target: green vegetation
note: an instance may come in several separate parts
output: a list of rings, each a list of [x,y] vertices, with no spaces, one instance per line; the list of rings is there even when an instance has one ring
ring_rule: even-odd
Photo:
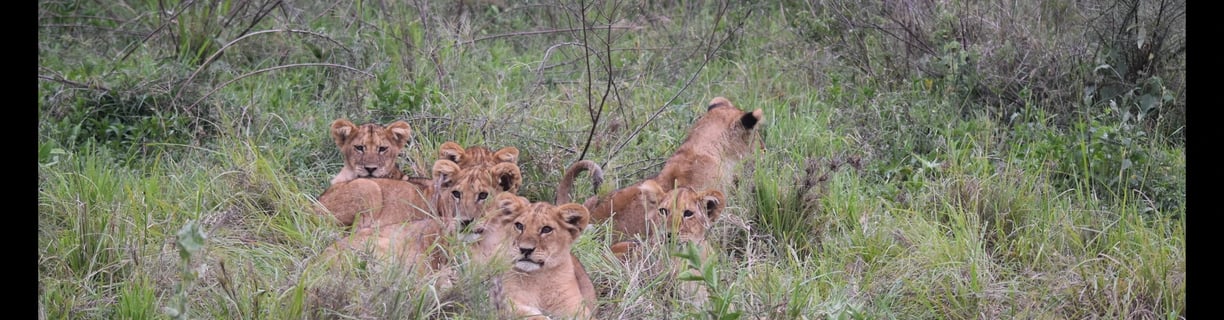
[[[479,280],[497,267],[460,265],[451,289],[358,259],[339,268],[324,268],[313,259],[347,231],[315,216],[310,207],[343,163],[327,133],[329,121],[343,117],[359,122],[409,121],[415,134],[402,159],[405,170],[425,176],[441,142],[519,148],[525,183],[519,194],[536,201],[551,199],[564,168],[578,159],[593,159],[607,171],[603,191],[579,183],[575,198],[624,186],[657,172],[711,98],[724,95],[743,109],[763,108],[765,150],[743,165],[724,212],[709,234],[716,255],[708,261],[663,249],[642,264],[681,259],[700,270],[675,281],[639,269],[627,270],[608,252],[608,226],[592,225],[574,247],[600,293],[599,318],[1066,319],[1179,319],[1185,315],[1185,0],[1068,0],[969,2],[791,0],[766,3],[671,1],[369,1],[293,2],[250,0],[77,2],[39,1],[39,316],[52,319],[172,318],[488,318],[493,310]],[[675,288],[696,283],[710,290],[704,304],[677,301]]]

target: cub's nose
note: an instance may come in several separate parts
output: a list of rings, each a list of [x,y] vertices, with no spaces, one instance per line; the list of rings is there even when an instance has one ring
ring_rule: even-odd
[[[364,167],[364,168],[368,173],[369,175],[373,175],[374,173],[378,168],[376,167]]]
[[[520,248],[520,251],[522,255],[527,256],[531,255],[534,251],[534,248]]]
[[[463,230],[467,230],[473,221],[472,219],[465,219],[460,221],[460,229]]]

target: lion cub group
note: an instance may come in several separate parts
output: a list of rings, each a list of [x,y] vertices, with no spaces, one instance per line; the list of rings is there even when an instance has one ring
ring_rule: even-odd
[[[569,194],[577,174],[588,170],[597,191],[604,172],[595,162],[585,160],[575,163],[565,172],[553,201],[532,201],[516,194],[523,181],[517,161],[519,150],[509,146],[496,151],[475,145],[464,148],[452,141],[442,144],[429,178],[407,176],[398,168],[397,157],[410,138],[411,126],[400,120],[384,127],[378,124],[356,125],[342,118],[331,124],[331,135],[344,157],[344,166],[318,200],[322,207],[316,210],[335,219],[340,224],[354,227],[351,234],[329,247],[325,253],[334,254],[342,250],[361,250],[422,272],[445,273],[457,257],[445,249],[447,239],[459,239],[469,247],[471,263],[508,265],[508,270],[493,280],[488,292],[497,308],[504,316],[523,317],[591,318],[595,311],[597,295],[581,261],[570,250],[588,224],[610,221],[617,238],[610,249],[623,259],[632,259],[641,239],[671,239],[694,244],[706,251],[705,233],[727,204],[722,188],[729,184],[735,164],[750,152],[760,137],[756,129],[764,116],[761,109],[747,112],[734,107],[729,100],[719,96],[711,101],[705,114],[688,130],[688,136],[658,174],[604,196],[591,196],[581,204],[571,202]]]

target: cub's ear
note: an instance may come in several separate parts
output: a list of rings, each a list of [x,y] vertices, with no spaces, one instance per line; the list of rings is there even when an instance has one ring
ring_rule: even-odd
[[[494,157],[502,162],[514,163],[516,164],[520,152],[517,148],[511,146],[502,148],[495,152]]]
[[[646,179],[638,186],[639,194],[639,199],[643,200],[647,202],[647,208],[656,208],[661,200],[662,201],[666,193],[663,189],[662,186],[652,179]]]
[[[493,166],[490,172],[496,181],[501,190],[506,192],[517,193],[517,189],[522,185],[522,177],[520,169],[516,164],[503,162]]]
[[[507,215],[522,211],[520,209],[526,206],[526,198],[518,196],[513,193],[507,192],[501,192],[496,197],[496,209],[502,214]]]
[[[742,126],[746,129],[750,130],[754,128],[763,118],[763,110],[759,108],[750,113],[745,112],[739,121]]]
[[[725,197],[723,193],[717,190],[708,190],[700,194],[700,201],[701,207],[705,212],[710,222],[716,221],[718,217],[725,208]]]
[[[344,143],[356,130],[356,126],[350,121],[343,118],[332,121],[330,132],[331,136],[337,145],[341,147],[345,144]]]
[[[440,146],[439,151],[439,159],[449,160],[457,164],[461,162],[465,154],[465,149],[458,144],[452,141],[447,141]]]
[[[436,160],[432,172],[435,186],[441,188],[450,188],[454,183],[455,177],[460,171],[458,164],[448,160]]]
[[[734,107],[731,103],[727,98],[723,97],[716,97],[710,101],[707,107],[707,111],[711,110],[715,108],[725,106],[730,107]]]
[[[564,222],[566,229],[571,232],[571,233],[575,239],[579,236],[582,230],[588,225],[590,216],[586,207],[576,203],[567,203],[556,208],[556,213],[562,222]]]
[[[393,138],[395,139],[395,143],[400,146],[406,145],[409,141],[411,134],[411,127],[407,122],[400,120],[401,121],[396,121],[387,126],[387,130],[391,133]]]

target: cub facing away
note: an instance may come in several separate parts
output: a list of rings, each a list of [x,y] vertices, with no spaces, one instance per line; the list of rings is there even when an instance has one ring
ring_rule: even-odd
[[[637,235],[644,235],[645,231],[642,224],[649,212],[654,212],[660,195],[678,187],[688,187],[698,190],[722,190],[730,184],[736,165],[753,151],[755,143],[760,143],[759,123],[763,120],[763,111],[759,108],[750,112],[738,109],[725,97],[716,97],[710,101],[706,113],[687,131],[687,136],[675,153],[666,161],[660,173],[635,184],[619,189],[606,196],[588,198],[584,204],[591,212],[593,221],[597,223],[614,217],[613,229],[623,234],[622,240]]]
[[[489,211],[475,228],[480,237],[473,245],[473,257],[477,263],[510,263],[512,268],[495,278],[489,297],[504,316],[542,318],[574,318],[589,319],[593,314],[597,297],[594,288],[581,263],[571,252],[572,246],[588,223],[589,215],[585,207],[572,203],[555,206],[546,202],[530,202],[526,198],[504,192],[497,195],[497,208]]]

